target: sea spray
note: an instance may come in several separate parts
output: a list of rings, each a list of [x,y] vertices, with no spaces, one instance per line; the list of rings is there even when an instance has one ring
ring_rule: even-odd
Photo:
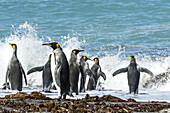
[[[67,57],[68,61],[69,60],[72,49],[84,49],[85,51],[81,53],[78,57],[85,55],[90,58],[99,57],[100,63],[102,70],[106,75],[107,78],[105,82],[102,78],[99,79],[103,84],[104,89],[112,89],[121,90],[127,92],[128,92],[128,90],[127,73],[121,73],[121,74],[114,77],[112,77],[112,73],[117,69],[125,67],[129,65],[129,56],[126,55],[122,57],[123,54],[130,54],[133,52],[127,53],[126,48],[126,47],[118,45],[118,50],[117,48],[117,52],[112,53],[113,50],[109,49],[107,49],[107,45],[104,50],[101,48],[98,49],[100,50],[94,51],[98,54],[92,54],[93,51],[88,52],[89,48],[94,48],[88,46],[88,41],[87,43],[86,39],[81,40],[80,37],[76,36],[72,36],[68,34],[67,36],[55,37],[57,38],[53,39],[47,36],[48,37],[39,36],[38,33],[37,29],[28,23],[26,21],[24,24],[18,25],[20,26],[16,28],[12,25],[13,31],[10,36],[6,36],[4,40],[0,42],[0,56],[1,66],[0,64],[1,71],[0,69],[1,75],[0,83],[1,87],[4,82],[5,82],[5,78],[7,66],[12,54],[12,49],[9,43],[16,43],[18,46],[18,52],[17,50],[18,57],[26,73],[30,68],[37,66],[41,66],[45,64],[48,59],[48,55],[53,51],[48,47],[42,46],[43,43],[56,41],[60,44]],[[161,73],[166,72],[167,68],[170,67],[169,62],[170,56],[157,58],[157,57],[153,59],[152,56],[144,53],[139,53],[141,54],[135,54],[137,61],[137,62],[141,67],[145,67],[149,69],[156,75]],[[27,76],[28,80],[28,86],[32,86],[33,87],[42,85],[42,74],[41,72],[37,72]],[[150,79],[149,75],[145,73],[141,73],[139,89],[139,92],[144,89],[146,90],[147,89],[142,86],[144,85],[146,81]],[[169,78],[166,83],[162,85],[157,85],[154,89],[169,91],[170,90],[168,87],[170,83],[169,82]],[[89,66],[91,67],[94,63],[93,61],[87,61],[89,62]],[[113,47],[108,47],[111,48]],[[107,50],[109,51],[104,51]]]
[[[1,87],[2,85],[5,81],[5,77],[8,63],[10,59],[12,56],[12,49],[9,43],[13,43],[17,44],[18,48],[17,55],[25,71],[25,74],[31,68],[35,66],[40,66],[45,64],[46,60],[48,60],[48,56],[50,53],[50,49],[42,46],[43,41],[38,37],[36,30],[31,25],[26,22],[25,23],[16,28],[13,26],[14,31],[12,32],[10,36],[6,36],[5,39],[5,41],[1,42],[0,60],[3,65],[0,66],[1,68],[1,78],[0,83]],[[34,74],[27,76],[28,82],[28,86],[30,86],[33,84],[40,85],[42,80],[41,78],[42,78],[40,73],[34,73]]]

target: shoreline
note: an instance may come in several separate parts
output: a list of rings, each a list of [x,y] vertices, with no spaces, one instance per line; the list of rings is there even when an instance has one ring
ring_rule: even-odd
[[[170,103],[166,102],[157,101],[143,102],[137,101],[133,99],[130,98],[126,100],[114,96],[108,95],[103,95],[102,97],[94,96],[90,96],[88,93],[84,98],[80,99],[53,99],[45,96],[44,94],[35,91],[30,93],[32,94],[28,94],[24,92],[19,92],[15,94],[7,95],[4,97],[0,97],[0,112],[123,112],[127,113],[136,112],[158,112],[162,110],[170,111]]]

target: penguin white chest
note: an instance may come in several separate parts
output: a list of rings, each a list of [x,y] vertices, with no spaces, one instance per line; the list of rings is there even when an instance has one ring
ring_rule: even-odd
[[[60,91],[61,93],[61,88],[60,87],[57,83],[57,79],[58,79],[60,79],[56,77],[56,71],[58,71],[57,68],[58,67],[62,66],[60,65],[62,64],[58,62],[62,62],[60,60],[60,55],[55,51],[54,51],[51,58],[51,69],[53,81],[56,87],[58,92],[58,96],[61,96]],[[56,54],[57,54],[57,55],[56,56]],[[60,81],[61,80],[59,80],[59,81]]]

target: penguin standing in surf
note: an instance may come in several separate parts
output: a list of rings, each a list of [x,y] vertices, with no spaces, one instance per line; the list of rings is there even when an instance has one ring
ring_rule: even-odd
[[[23,74],[25,79],[25,83],[27,86],[27,81],[25,73],[23,68],[19,60],[18,61],[17,52],[17,45],[15,44],[11,44],[10,42],[11,47],[12,45],[13,51],[13,52],[11,60],[9,62],[7,69],[5,82],[6,84],[6,86],[8,86],[7,84],[7,80],[9,80],[9,85],[11,90],[15,90],[22,91],[22,85],[23,87],[22,80],[22,76]]]
[[[70,80],[71,90],[72,94],[73,92],[77,93],[75,94],[78,95],[78,87],[79,73],[80,72],[79,69],[79,65],[77,61],[77,55],[80,51],[81,52],[85,50],[80,50],[74,49],[73,51],[72,49],[71,56],[69,62],[69,66],[70,76]]]
[[[48,44],[42,44],[44,45],[51,46],[49,47],[53,48],[53,53],[51,59],[51,69],[53,80],[54,83],[57,89],[59,98],[60,100],[63,97],[64,100],[66,98],[66,94],[67,95],[73,96],[72,95],[70,91],[69,72],[69,65],[66,57],[62,49],[58,43],[57,42],[53,42]]]
[[[88,83],[87,90],[95,90],[98,82],[99,77],[102,76],[104,80],[106,80],[106,76],[101,70],[101,68],[99,64],[99,59],[98,58],[94,58],[92,61],[96,62],[94,64],[91,68],[92,75],[89,79]]]
[[[44,71],[42,73],[43,87],[43,91],[46,92],[50,92],[51,87],[52,89],[53,78],[52,80],[51,66],[51,55],[50,53],[49,58],[45,65],[43,66],[35,67],[31,69],[27,72],[27,76],[28,75],[34,72],[39,71]]]
[[[87,70],[89,70],[89,64],[85,61],[90,60],[90,59],[85,56],[82,56],[80,59],[80,60],[79,64],[80,62],[79,66],[81,75],[80,82],[80,92],[85,92],[85,89],[86,77],[88,73],[87,74]]]
[[[140,72],[144,72],[149,74],[149,75],[153,76],[153,73],[149,70],[145,68],[139,66],[136,62],[136,60],[134,56],[131,56],[130,59],[130,63],[128,67],[122,68],[117,70],[113,73],[113,77],[114,76],[121,73],[126,72],[127,72],[128,83],[129,87],[130,93],[138,94],[138,88],[140,77]]]

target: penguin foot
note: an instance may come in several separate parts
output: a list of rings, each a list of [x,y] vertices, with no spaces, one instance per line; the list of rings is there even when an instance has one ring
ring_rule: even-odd
[[[68,94],[70,97],[74,97],[72,94],[72,92],[68,92],[70,93]]]
[[[61,100],[62,96],[60,96],[56,99],[59,101]]]
[[[80,90],[80,92],[84,92],[85,94],[85,88],[84,88]]]
[[[63,95],[63,99],[66,99],[66,95],[67,94]]]

